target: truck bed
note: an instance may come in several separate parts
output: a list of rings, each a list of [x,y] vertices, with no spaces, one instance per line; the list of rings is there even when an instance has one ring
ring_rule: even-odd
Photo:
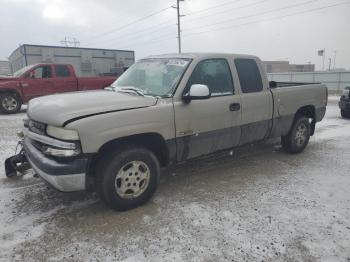
[[[282,82],[270,81],[270,87],[273,88],[283,87],[294,86],[307,85],[320,84],[322,83],[316,82]]]
[[[322,84],[308,83],[282,83],[280,82],[278,86],[270,89],[273,97],[273,115],[274,127],[272,133],[286,135],[290,129],[294,119],[296,109],[304,108],[310,111],[310,114],[315,113],[315,121],[320,121],[323,117],[325,113],[327,101],[328,93],[326,85]]]

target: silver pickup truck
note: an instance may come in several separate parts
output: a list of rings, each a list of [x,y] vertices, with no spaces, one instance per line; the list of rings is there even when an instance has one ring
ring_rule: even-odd
[[[310,137],[314,134],[316,122],[321,121],[325,114],[328,93],[325,85],[319,84],[269,82],[259,59],[255,56],[228,54],[172,54],[168,55],[153,56],[140,60],[130,68],[106,90],[73,93],[47,96],[30,101],[27,112],[28,118],[25,122],[25,132],[20,142],[23,148],[19,154],[6,160],[5,165],[7,175],[12,177],[29,165],[45,180],[55,188],[64,192],[84,190],[96,190],[107,205],[117,210],[125,210],[144,204],[154,193],[158,184],[161,167],[218,151],[270,138],[281,137],[282,148],[289,153],[300,153],[307,145]]]

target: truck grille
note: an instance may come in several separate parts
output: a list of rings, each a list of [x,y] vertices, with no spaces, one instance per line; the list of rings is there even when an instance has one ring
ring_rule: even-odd
[[[45,135],[46,125],[42,123],[32,120],[29,120],[28,126],[29,130],[37,134],[44,135]]]

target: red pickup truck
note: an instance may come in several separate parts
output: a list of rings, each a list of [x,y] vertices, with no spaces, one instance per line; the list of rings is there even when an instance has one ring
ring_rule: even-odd
[[[101,89],[111,85],[116,79],[116,77],[77,77],[74,70],[73,66],[68,64],[34,64],[23,68],[16,72],[10,77],[0,77],[0,108],[1,112],[9,114],[18,112],[23,104],[27,103],[30,99],[41,96],[58,93],[67,92]]]

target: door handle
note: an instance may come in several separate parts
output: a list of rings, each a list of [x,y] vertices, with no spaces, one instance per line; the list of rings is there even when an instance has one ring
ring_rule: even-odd
[[[230,111],[239,111],[240,109],[240,103],[231,103],[229,107]]]

